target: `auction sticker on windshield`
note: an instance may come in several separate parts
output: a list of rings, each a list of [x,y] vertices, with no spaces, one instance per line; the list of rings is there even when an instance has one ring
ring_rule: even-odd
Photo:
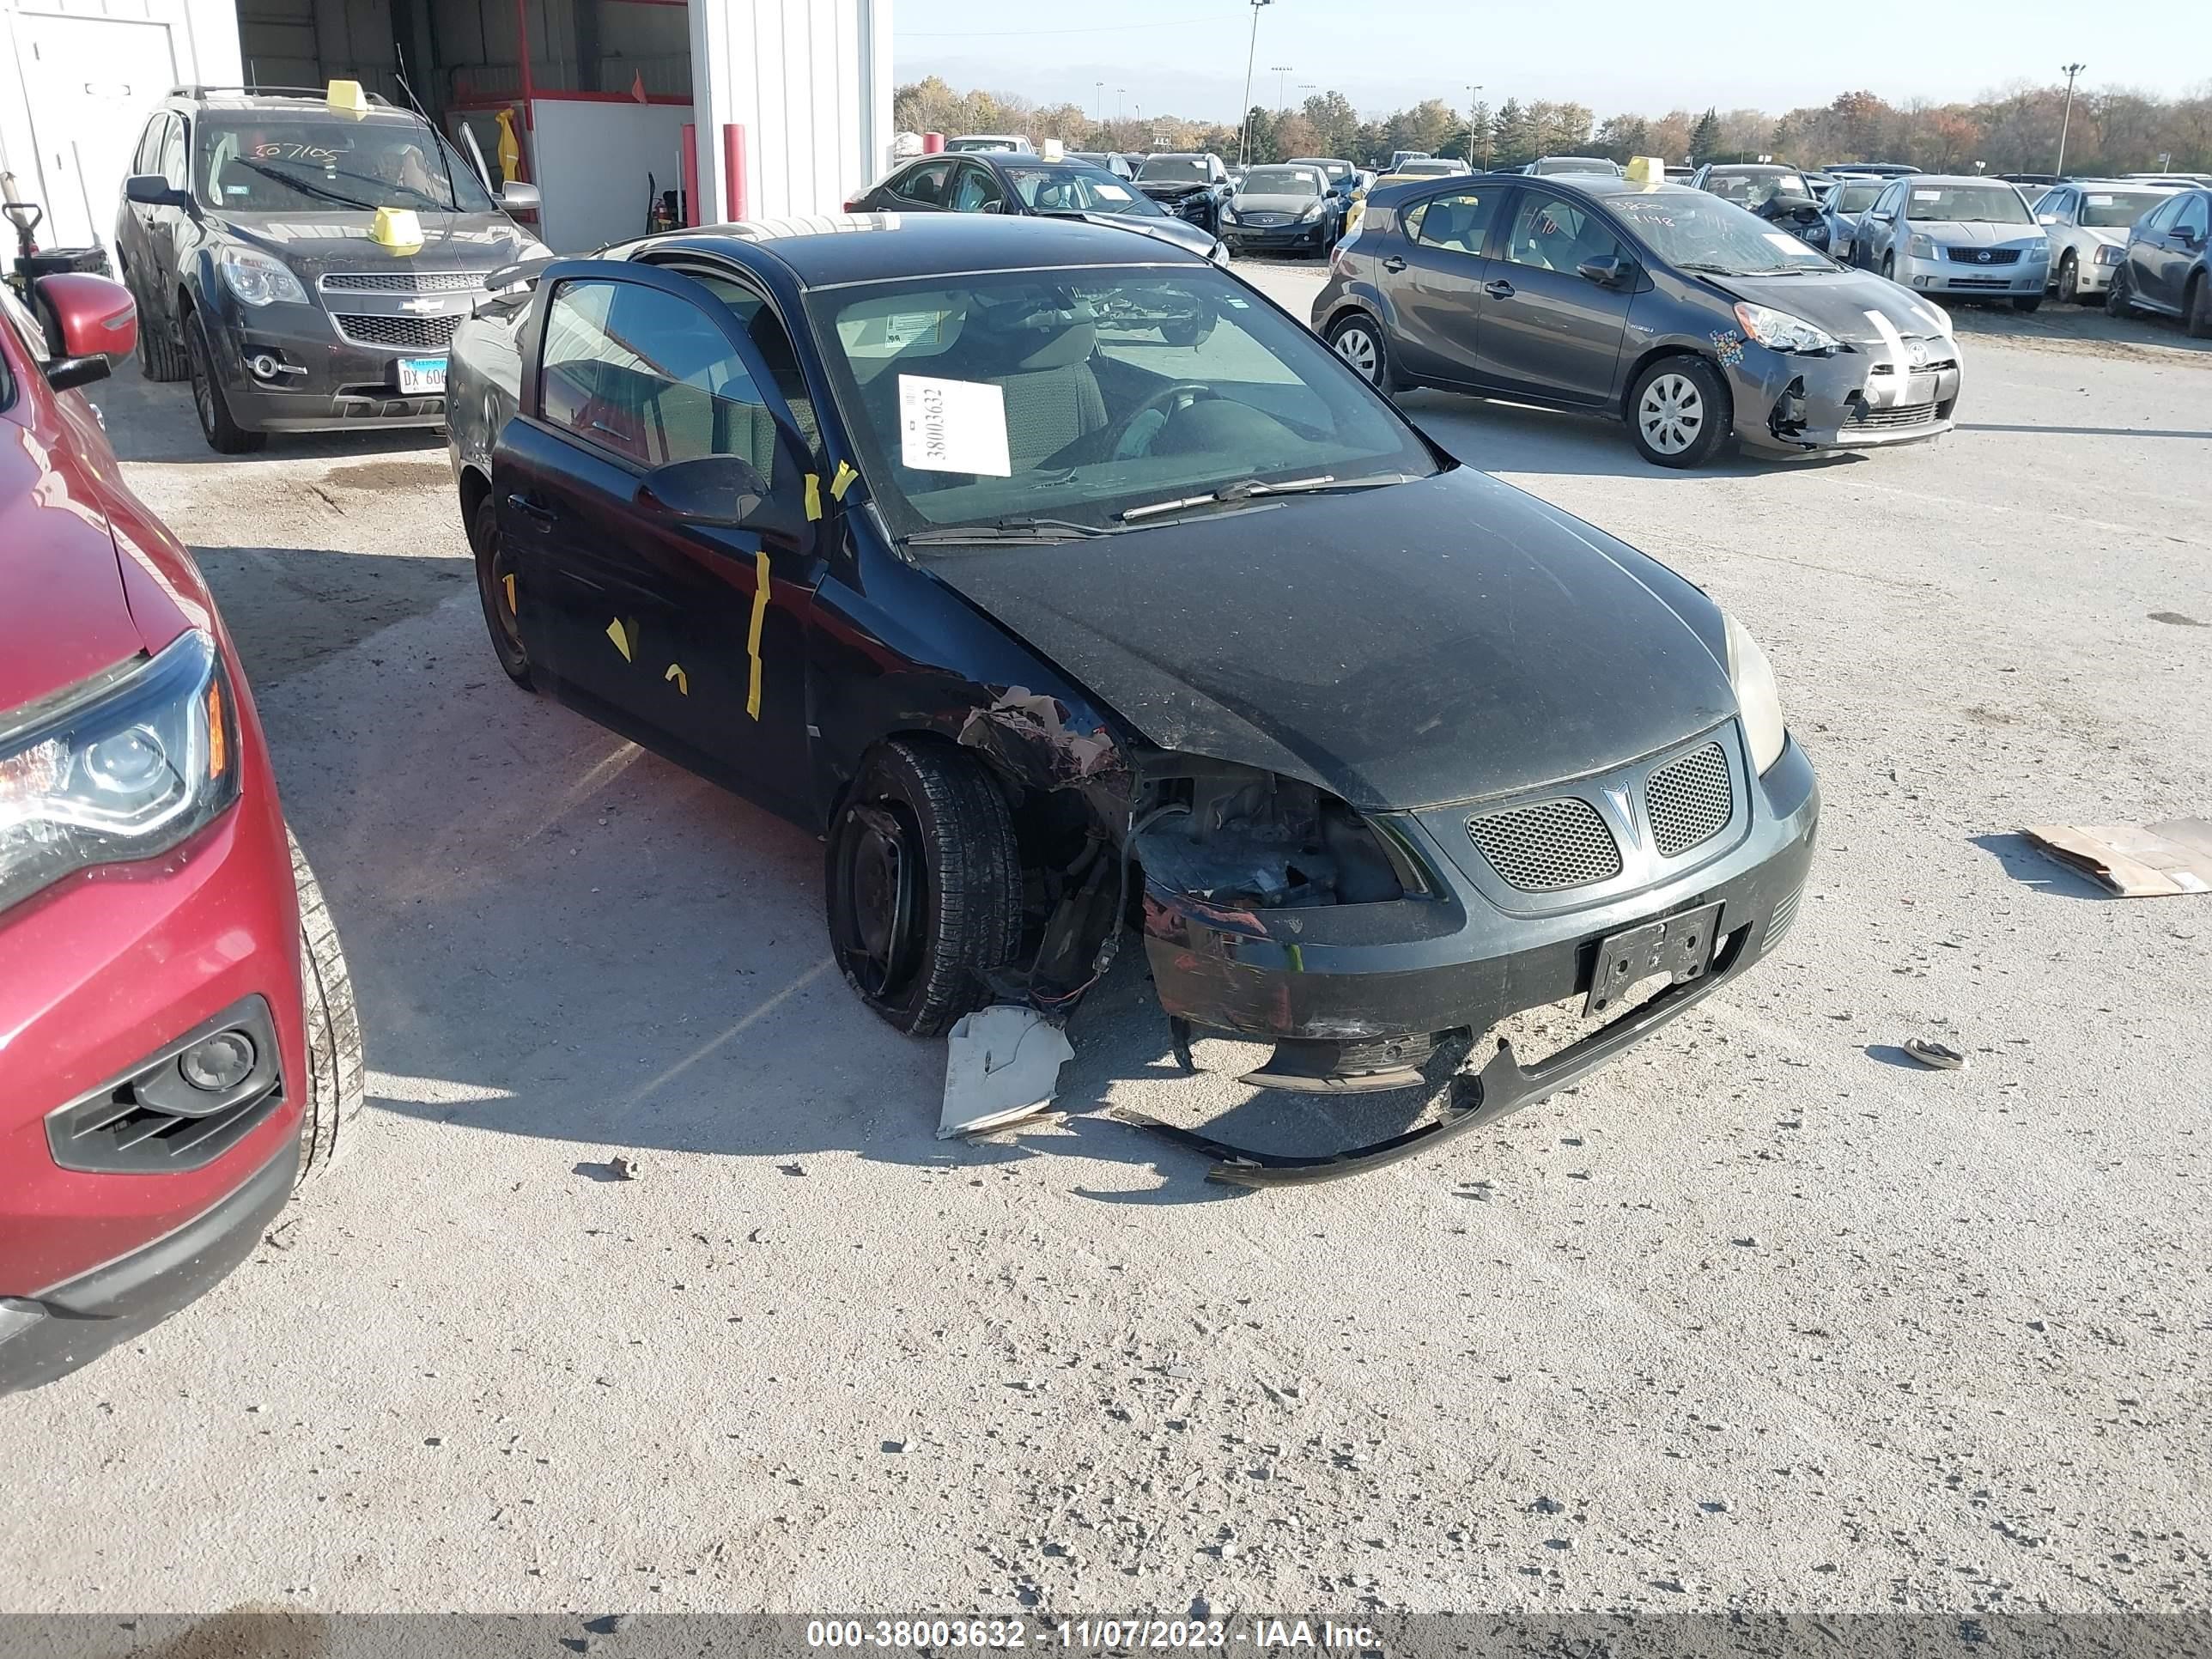
[[[1005,477],[1012,474],[1003,392],[996,384],[906,375],[898,376],[902,463],[910,469]]]
[[[447,359],[440,357],[400,359],[397,364],[398,389],[402,394],[441,393],[446,387]]]

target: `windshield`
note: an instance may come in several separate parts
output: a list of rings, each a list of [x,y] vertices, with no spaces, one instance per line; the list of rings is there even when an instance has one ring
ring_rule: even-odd
[[[2155,191],[2124,192],[2099,191],[2084,192],[2078,223],[2086,228],[2125,228],[2132,226],[2135,221],[2167,198],[2167,192]]]
[[[1203,158],[1186,156],[1156,156],[1146,159],[1137,175],[1140,179],[1152,182],[1210,182],[1209,173]]]
[[[1832,210],[1842,213],[1862,213],[1870,207],[1886,186],[1881,180],[1863,182],[1846,182],[1839,185],[1831,197],[1828,204]]]
[[[1320,173],[1309,168],[1285,167],[1260,167],[1249,171],[1241,187],[1243,194],[1316,198],[1323,192]]]
[[[1727,170],[1715,169],[1708,173],[1705,190],[1727,201],[1747,207],[1764,206],[1778,194],[1810,198],[1814,193],[1802,174],[1790,169]]]
[[[2034,220],[2020,193],[2008,185],[1965,183],[1952,185],[1913,185],[1909,191],[1906,217],[1912,221],[1942,222],[2034,223]]]
[[[473,213],[492,211],[495,205],[469,165],[434,131],[418,121],[388,118],[354,122],[276,112],[269,113],[202,114],[196,123],[194,175],[199,200],[209,207],[236,211],[373,210],[380,207]]]
[[[1705,191],[1676,189],[1607,198],[1606,206],[1662,261],[1678,266],[1729,274],[1759,274],[1792,270],[1831,269],[1831,262],[1824,256],[1744,209]]]
[[[1143,195],[1103,169],[1083,167],[1009,167],[1003,169],[1024,203],[1038,213],[1095,213],[1116,216],[1164,217],[1164,210]]]
[[[997,272],[818,291],[806,301],[846,422],[859,446],[873,498],[895,534],[1043,518],[1096,528],[1119,528],[1121,513],[1249,481],[1342,481],[1434,473],[1437,466],[1419,438],[1310,332],[1210,266],[1159,272],[1123,267],[1038,273]]]

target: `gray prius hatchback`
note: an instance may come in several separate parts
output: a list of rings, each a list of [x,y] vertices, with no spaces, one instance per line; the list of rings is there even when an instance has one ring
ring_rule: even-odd
[[[1771,454],[1868,447],[1928,440],[1951,430],[1961,380],[1958,350],[1946,312],[1894,284],[1845,268],[1759,216],[1705,191],[1599,177],[1487,174],[1398,184],[1370,194],[1363,219],[1339,244],[1310,321],[1345,361],[1386,393],[1424,386],[1621,418],[1646,459],[1665,467],[1693,467],[1711,459],[1730,439]]]

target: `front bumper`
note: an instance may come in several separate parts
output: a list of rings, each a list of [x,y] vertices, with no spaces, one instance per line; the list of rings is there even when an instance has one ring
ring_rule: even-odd
[[[1880,447],[1926,441],[1952,431],[1962,379],[1954,343],[1931,339],[1919,343],[1930,361],[1923,368],[1893,359],[1879,347],[1840,351],[1826,357],[1780,353],[1756,344],[1745,345],[1729,368],[1736,438],[1747,447],[1776,453]]]
[[[1472,1080],[1474,1097],[1413,1135],[1326,1159],[1263,1159],[1147,1121],[1146,1126],[1223,1160],[1215,1178],[1251,1184],[1326,1178],[1395,1158],[1538,1099],[1604,1063],[1766,954],[1794,918],[1816,836],[1820,795],[1808,759],[1792,740],[1768,772],[1750,786],[1748,814],[1723,851],[1672,879],[1595,902],[1533,899],[1525,911],[1502,908],[1422,827],[1424,860],[1444,886],[1433,896],[1382,903],[1269,911],[1226,910],[1147,884],[1144,941],[1158,999],[1180,1033],[1197,1025],[1290,1045],[1358,1045],[1371,1053],[1455,1031],[1480,1036],[1514,1014],[1589,992],[1602,942],[1634,927],[1718,905],[1708,967],[1536,1066],[1523,1070],[1504,1048]],[[1417,823],[1453,818],[1447,811],[1418,816]]]
[[[1322,222],[1261,227],[1243,222],[1224,221],[1221,231],[1222,237],[1237,250],[1297,250],[1318,249],[1325,245],[1328,226]]]
[[[1894,281],[1919,292],[1949,294],[1964,297],[2005,298],[2020,295],[2041,295],[2051,280],[2052,267],[2048,260],[2034,261],[2025,258],[2008,265],[1955,262],[1945,257],[1931,259],[1900,255],[1894,261]]]
[[[334,313],[319,305],[275,304],[254,309],[233,303],[222,306],[210,342],[234,418],[250,431],[311,432],[372,423],[405,427],[432,427],[444,423],[445,393],[402,392],[398,380],[401,360],[446,360],[451,349],[446,313],[404,320],[421,328],[422,341],[408,345],[370,344],[346,337]],[[265,356],[280,365],[271,376],[258,375],[250,365]]]

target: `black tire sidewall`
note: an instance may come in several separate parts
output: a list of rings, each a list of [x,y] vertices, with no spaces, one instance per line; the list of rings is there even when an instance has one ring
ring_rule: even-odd
[[[2078,302],[2080,297],[2078,262],[2075,255],[2069,252],[2062,260],[2057,283],[2057,297],[2063,302]]]
[[[489,491],[476,505],[467,526],[481,605],[493,650],[503,671],[520,687],[535,689],[534,672],[526,647],[518,640],[510,642],[501,624],[495,558],[499,537],[496,505]]]
[[[187,361],[195,409],[207,442],[220,453],[236,454],[259,449],[265,442],[265,434],[240,427],[232,416],[220,380],[216,374],[213,348],[201,315],[196,309],[189,315],[185,325]],[[208,399],[204,408],[199,392],[204,378]]]
[[[1723,375],[1704,359],[1694,356],[1680,355],[1658,359],[1638,377],[1630,395],[1626,416],[1632,441],[1644,458],[1651,464],[1679,470],[1692,470],[1706,463],[1719,453],[1731,434],[1733,419],[1732,395]],[[1667,454],[1651,447],[1642,431],[1639,410],[1650,382],[1666,374],[1680,374],[1694,382],[1710,413],[1694,441],[1679,453]]]

